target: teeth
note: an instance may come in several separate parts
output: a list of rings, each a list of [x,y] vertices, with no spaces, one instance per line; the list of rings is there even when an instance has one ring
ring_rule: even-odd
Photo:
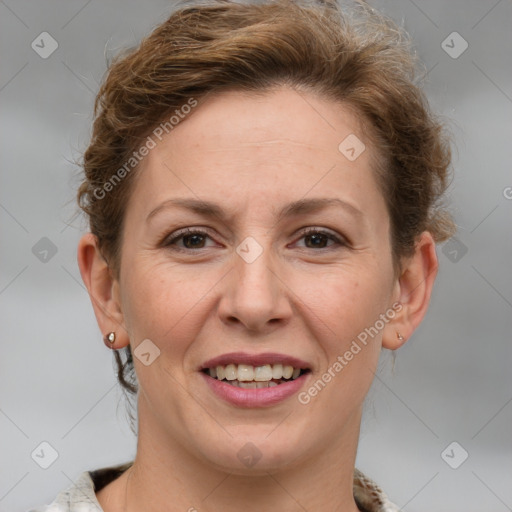
[[[270,365],[263,365],[265,366],[261,366],[255,367],[254,372],[254,380],[257,381],[268,381],[272,379],[273,378],[273,374],[272,369]]]
[[[238,380],[241,381],[253,381],[254,379],[254,368],[253,366],[240,364],[239,366],[238,364]]]
[[[257,383],[253,381],[249,382],[239,382],[239,386],[240,388],[251,389],[255,389]]]
[[[283,378],[288,379],[289,379],[292,377],[293,371],[293,367],[291,366],[284,366],[283,369]]]
[[[248,389],[260,389],[270,387],[274,387],[278,385],[278,383],[273,381],[255,382],[257,381],[245,382],[239,382],[237,379],[232,381],[227,381],[227,383],[233,386]]]
[[[219,365],[219,366],[216,367],[216,378],[219,380],[223,380],[225,377],[225,372],[224,367]]]
[[[219,380],[226,380],[236,386],[247,388],[253,388],[268,387],[272,387],[278,383],[271,381],[278,381],[281,379],[295,379],[299,377],[301,369],[288,365],[277,364],[273,365],[267,364],[254,367],[250,365],[242,364],[228,364],[227,366],[219,365],[214,368],[208,368],[208,375]],[[253,386],[252,383],[259,384]],[[252,385],[245,385],[247,383]]]
[[[277,364],[272,366],[272,375],[273,379],[281,379],[283,375],[283,368],[282,364]]]
[[[225,367],[225,377],[228,381],[232,381],[237,379],[237,368],[234,364],[230,364]]]

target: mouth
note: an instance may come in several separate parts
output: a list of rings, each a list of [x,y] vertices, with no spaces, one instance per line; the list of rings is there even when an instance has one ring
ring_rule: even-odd
[[[243,352],[237,352],[222,355],[204,362],[198,369],[209,389],[217,397],[235,407],[250,408],[272,407],[292,397],[304,386],[309,379],[309,374],[313,372],[313,366],[299,358],[277,353],[271,353],[251,354]]]
[[[247,364],[239,364],[231,363],[226,365],[220,365],[212,366],[201,369],[201,371],[212,378],[223,382],[235,387],[250,389],[257,389],[275,387],[285,383],[293,381],[311,371],[309,368],[303,368],[295,366],[278,363],[255,366]]]

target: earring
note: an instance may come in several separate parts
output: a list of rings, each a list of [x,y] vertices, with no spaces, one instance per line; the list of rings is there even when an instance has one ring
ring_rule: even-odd
[[[104,341],[105,343],[110,349],[111,347],[115,341],[116,337],[115,332],[111,332],[106,335],[105,334]]]
[[[404,339],[404,338],[397,330],[397,338],[399,341],[403,341]]]

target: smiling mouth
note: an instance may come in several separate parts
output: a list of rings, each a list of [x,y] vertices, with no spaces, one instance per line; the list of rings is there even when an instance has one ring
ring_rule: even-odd
[[[258,389],[277,386],[284,383],[292,381],[311,371],[308,369],[296,368],[289,365],[276,364],[272,365],[268,364],[260,366],[254,366],[243,364],[229,364],[227,365],[219,365],[214,367],[201,369],[202,372],[217,380],[224,382],[233,386],[248,389]]]

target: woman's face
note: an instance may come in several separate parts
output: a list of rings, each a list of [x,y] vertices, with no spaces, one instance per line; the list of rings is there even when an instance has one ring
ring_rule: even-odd
[[[371,148],[355,117],[342,105],[285,87],[258,97],[232,91],[211,96],[159,142],[143,162],[126,210],[119,284],[115,286],[131,345],[139,384],[139,435],[162,451],[181,449],[212,466],[239,472],[288,467],[340,446],[344,433],[357,436],[362,404],[371,383],[381,347],[382,330],[391,328],[387,321],[398,296],[392,263],[389,216],[370,166]],[[202,369],[216,366],[219,361],[231,377],[250,383],[254,367],[263,388],[237,387],[207,375]],[[276,377],[268,388],[269,370],[279,376],[279,363],[308,370],[295,383],[279,383]],[[187,208],[171,201],[212,204],[215,215],[205,208]]]

